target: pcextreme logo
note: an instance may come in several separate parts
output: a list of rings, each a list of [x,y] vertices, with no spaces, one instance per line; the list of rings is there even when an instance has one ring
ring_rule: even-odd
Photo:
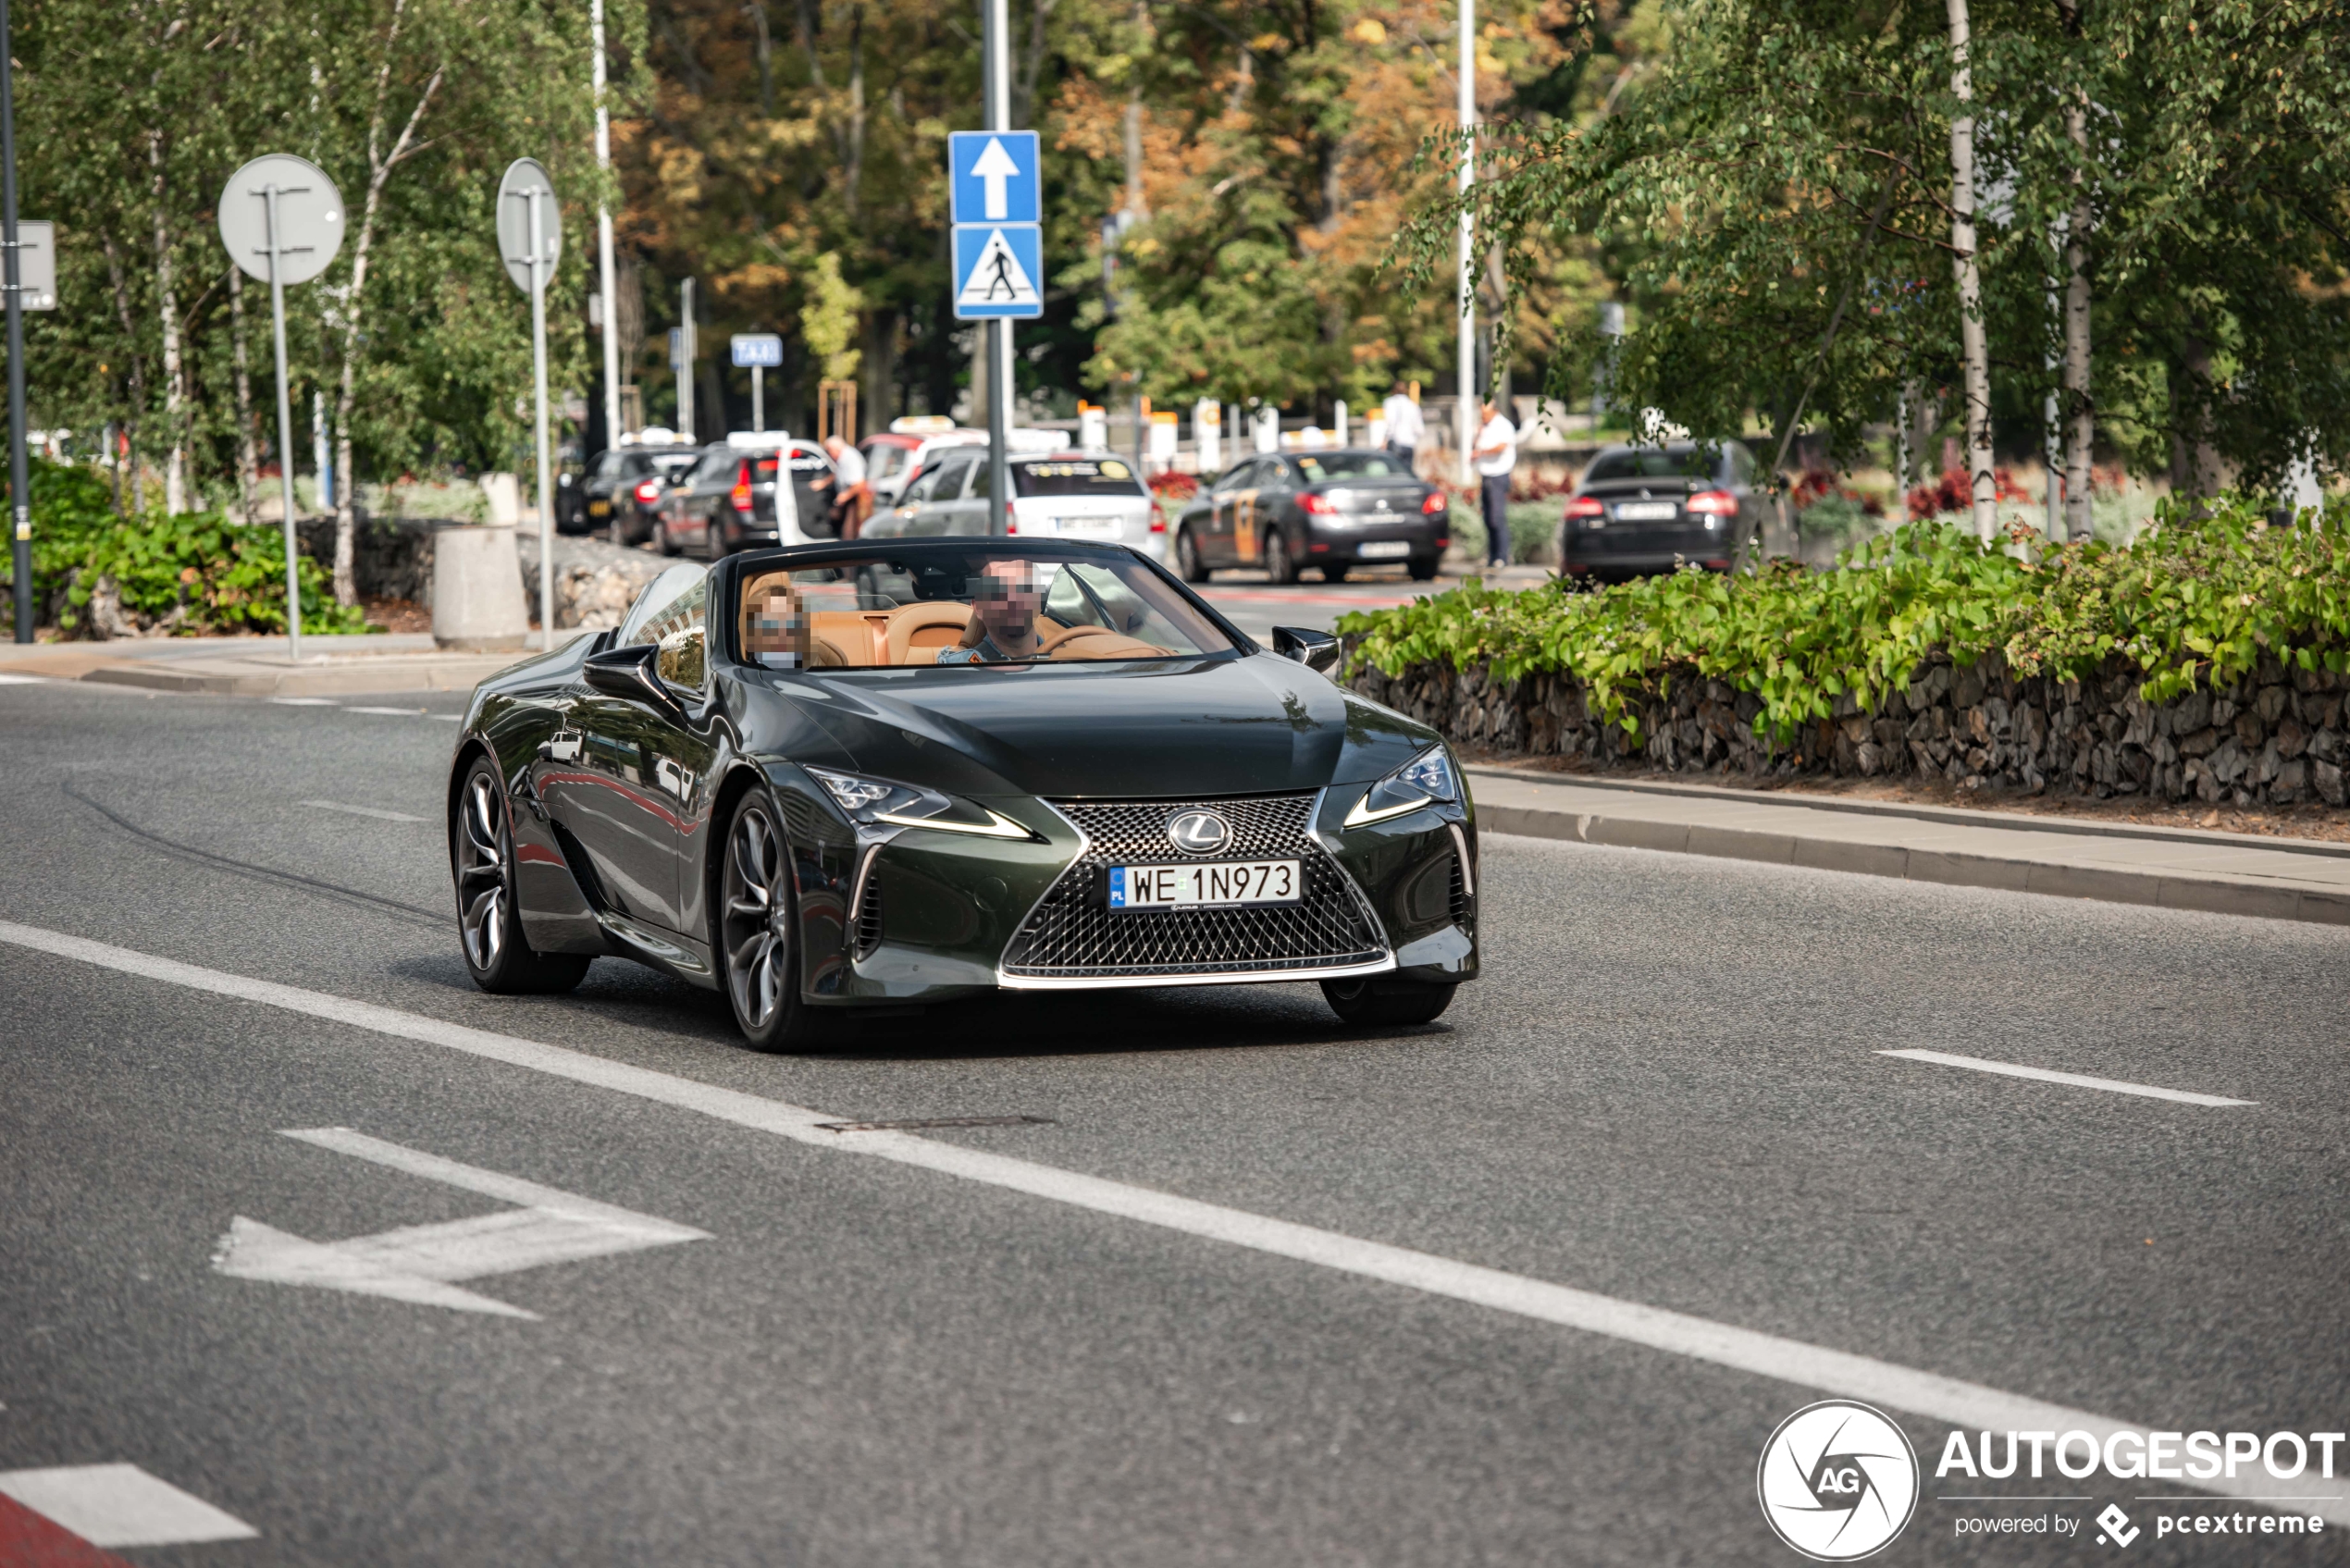
[[[1913,1514],[1920,1493],[1920,1466],[1914,1451],[1898,1424],[1873,1407],[1848,1401],[1825,1401],[1802,1408],[1781,1424],[1765,1445],[1758,1467],[1758,1496],[1767,1523],[1787,1546],[1813,1561],[1841,1562],[1868,1557],[1896,1539]]]

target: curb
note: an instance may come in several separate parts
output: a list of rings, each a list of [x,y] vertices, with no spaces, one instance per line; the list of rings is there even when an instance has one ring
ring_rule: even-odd
[[[284,669],[191,670],[166,666],[163,661],[104,666],[80,675],[82,681],[176,693],[255,697],[284,696],[337,696],[397,691],[469,691],[482,680],[532,654],[476,656],[406,663],[393,656],[349,665],[320,669]]]
[[[2012,856],[1848,842],[1775,830],[1664,822],[1602,813],[1479,803],[1476,809],[1481,830],[1596,845],[1752,861],[1948,885],[1986,888],[2186,910],[2350,926],[2350,891],[2289,885],[2260,878],[2072,865]]]

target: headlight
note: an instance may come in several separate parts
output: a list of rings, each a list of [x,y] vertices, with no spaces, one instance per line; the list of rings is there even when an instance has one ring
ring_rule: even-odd
[[[1459,797],[1458,786],[1445,749],[1440,744],[1379,780],[1348,813],[1342,825],[1351,828],[1394,817],[1436,802],[1455,802]]]
[[[914,827],[997,838],[1026,839],[1033,836],[1028,829],[987,808],[931,790],[811,766],[804,771],[818,781],[853,821],[862,825],[884,824],[898,827]]]

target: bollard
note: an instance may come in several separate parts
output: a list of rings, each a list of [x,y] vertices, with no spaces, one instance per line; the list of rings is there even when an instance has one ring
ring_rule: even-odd
[[[521,650],[528,634],[528,612],[522,588],[515,527],[510,525],[454,525],[434,530],[432,594],[433,635],[437,648],[472,651]]]

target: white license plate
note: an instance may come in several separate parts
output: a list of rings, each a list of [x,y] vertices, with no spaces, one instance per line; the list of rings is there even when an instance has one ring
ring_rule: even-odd
[[[1065,516],[1055,519],[1057,531],[1065,534],[1107,536],[1120,532],[1121,520],[1114,516],[1089,516],[1072,517]]]
[[[1677,517],[1679,509],[1677,503],[1667,501],[1639,501],[1621,503],[1615,509],[1615,519],[1626,522],[1669,521]]]
[[[1403,558],[1410,555],[1411,544],[1406,540],[1367,541],[1359,546],[1357,552],[1359,558],[1368,560]]]
[[[1294,859],[1171,865],[1136,865],[1109,867],[1108,904],[1112,909],[1153,908],[1294,903],[1302,900],[1302,863]]]

